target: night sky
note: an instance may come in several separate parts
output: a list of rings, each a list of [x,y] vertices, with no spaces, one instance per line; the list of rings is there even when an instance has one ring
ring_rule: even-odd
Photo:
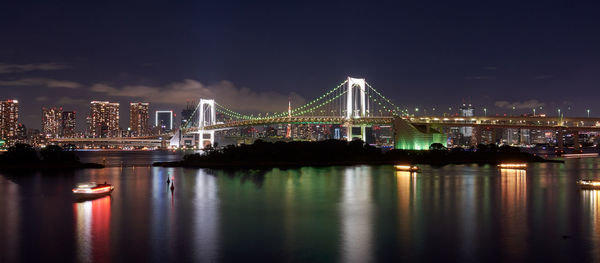
[[[542,112],[555,115],[558,107],[569,116],[585,116],[588,107],[595,116],[600,115],[600,4],[577,4],[573,1],[511,4],[505,1],[459,3],[455,1],[426,2],[414,0],[410,3],[361,1],[229,1],[172,3],[175,1],[114,3],[79,1],[54,3],[49,2],[5,1],[0,6],[0,99],[20,99],[21,121],[29,127],[40,128],[41,106],[62,106],[66,110],[78,110],[78,123],[82,129],[91,99],[121,102],[121,126],[127,127],[129,102],[146,101],[151,103],[151,110],[172,109],[179,112],[190,98],[211,97],[235,110],[245,112],[286,111],[288,96],[296,106],[332,88],[349,76],[362,77],[397,104],[410,109],[455,109],[463,102],[471,102],[480,116],[486,106],[489,114],[511,113],[513,105],[522,113],[531,113],[531,107],[543,107]]]

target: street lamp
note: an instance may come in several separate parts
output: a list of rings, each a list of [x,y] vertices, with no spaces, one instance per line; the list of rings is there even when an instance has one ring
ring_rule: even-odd
[[[533,114],[534,118],[536,114],[536,110],[534,107],[533,109]]]
[[[514,117],[515,115],[515,106],[513,106],[512,109],[513,110],[512,113]]]
[[[560,115],[561,110],[559,108],[558,110],[558,115],[559,119],[560,117],[561,113]]]
[[[484,110],[484,116],[487,116],[487,109],[486,108],[482,109]]]

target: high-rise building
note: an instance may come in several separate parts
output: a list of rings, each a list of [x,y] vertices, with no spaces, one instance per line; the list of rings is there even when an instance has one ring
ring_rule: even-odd
[[[19,123],[17,127],[16,137],[16,141],[20,143],[26,143],[27,137],[27,129],[25,125],[21,123]]]
[[[18,100],[6,100],[4,101],[0,101],[0,139],[9,140],[13,139],[17,135],[18,117]]]
[[[136,136],[143,136],[148,134],[149,130],[149,124],[148,126],[149,118],[149,103],[137,102],[139,103],[130,103],[130,122],[129,126],[131,133],[131,135]]]
[[[75,135],[76,121],[76,112],[74,111],[63,111],[62,115],[61,130],[61,137],[74,137]]]
[[[53,107],[49,108],[42,107],[42,121],[41,125],[42,129],[42,132],[46,138],[58,138],[61,130],[62,122],[62,108],[57,108]]]
[[[469,105],[463,103],[461,107],[460,108],[461,116],[466,117],[472,117],[474,113],[474,109],[471,104],[467,104]],[[464,137],[471,137],[473,133],[473,128],[471,127],[462,127],[461,129],[461,133],[462,133]]]
[[[160,110],[155,112],[155,127],[160,128],[161,131],[168,131],[172,130],[173,126],[173,111],[160,111]]]
[[[188,120],[190,122],[189,124],[190,126],[194,126],[196,124],[197,120],[197,118],[192,118],[192,116],[194,113],[194,105],[188,102],[185,109],[181,111],[181,126],[184,127],[188,124]]]
[[[94,137],[103,137],[101,138],[110,137],[117,137],[119,134],[119,103],[113,103],[106,101],[92,101],[90,105],[90,115],[88,120],[89,126],[89,136]]]

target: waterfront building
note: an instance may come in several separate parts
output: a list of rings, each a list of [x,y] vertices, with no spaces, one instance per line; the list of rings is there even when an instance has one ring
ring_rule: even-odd
[[[61,132],[60,136],[63,137],[75,137],[76,119],[76,112],[74,111],[63,111],[62,115],[61,128]]]
[[[42,107],[42,120],[41,122],[42,132],[46,138],[58,138],[61,130],[62,122],[62,108],[58,108],[52,107],[50,108]]]
[[[19,123],[17,127],[16,138],[16,142],[21,143],[26,143],[27,137],[27,130],[26,126],[22,123]]]
[[[89,127],[89,136],[96,138],[100,137],[102,138],[111,137],[115,137],[119,135],[119,103],[114,103],[106,101],[92,101],[90,104],[90,115],[88,119]]]
[[[130,125],[129,123],[130,132],[129,136],[143,136],[148,135],[149,131],[149,103],[136,102],[138,103],[130,103]]]
[[[26,131],[27,135],[26,136],[27,138],[26,143],[36,147],[38,146],[45,145],[47,141],[44,134],[39,130],[37,129],[27,129]]]
[[[460,108],[460,112],[462,117],[470,117],[474,116],[474,109],[471,104],[467,104],[469,105],[463,103],[461,107]],[[464,137],[471,137],[473,134],[473,128],[471,127],[461,127],[460,130]]]
[[[0,139],[10,142],[17,134],[18,120],[18,113],[19,109],[18,100],[5,100],[0,102]]]

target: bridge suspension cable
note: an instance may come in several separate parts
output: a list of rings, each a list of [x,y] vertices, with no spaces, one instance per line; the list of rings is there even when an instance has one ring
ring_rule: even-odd
[[[300,116],[308,114],[323,116],[342,116],[346,115],[347,107],[350,102],[343,98],[344,95],[351,95],[355,99],[352,103],[358,105],[359,103],[358,99],[360,95],[360,89],[351,89],[354,94],[348,94],[348,89],[343,89],[344,85],[349,84],[347,79],[330,90],[308,102],[298,107],[294,108],[289,111],[276,112],[271,114],[267,113],[265,115],[259,114],[256,117],[254,114],[250,115],[237,112],[215,102],[215,110],[230,120],[260,120],[285,117],[289,115],[294,116]],[[362,91],[367,98],[364,102],[366,116],[376,116],[378,111],[380,115],[389,115],[408,114],[402,110],[368,83],[365,82],[367,89]],[[191,117],[186,123],[186,127],[190,125],[199,108],[197,107]]]
[[[200,107],[200,105],[198,104],[188,119],[186,120],[185,125],[181,125],[180,128],[186,129],[187,128],[191,128],[190,125],[192,125],[197,112]]]
[[[389,99],[384,96],[378,91],[374,88],[367,82],[365,82],[365,83],[370,90],[371,90],[383,100],[383,101],[388,103],[392,108],[391,110],[395,115],[399,113],[406,114],[408,114],[406,112],[400,109],[400,107],[399,107],[393,103]],[[389,109],[387,107],[375,98],[371,96],[370,97],[370,93],[368,93],[370,99],[371,97],[377,104],[381,106],[385,109]]]
[[[328,91],[324,94],[301,106],[291,109],[291,116],[299,116],[297,115],[313,112],[317,109],[322,107],[327,104],[332,102],[336,99],[342,96],[346,92],[339,89],[347,83],[347,79],[334,88]],[[224,106],[215,102],[216,110],[224,115],[229,117],[232,119],[238,119],[253,120],[273,118],[284,117],[289,114],[287,111],[283,112],[275,113],[271,115],[260,116],[248,115],[239,113],[227,108]]]

